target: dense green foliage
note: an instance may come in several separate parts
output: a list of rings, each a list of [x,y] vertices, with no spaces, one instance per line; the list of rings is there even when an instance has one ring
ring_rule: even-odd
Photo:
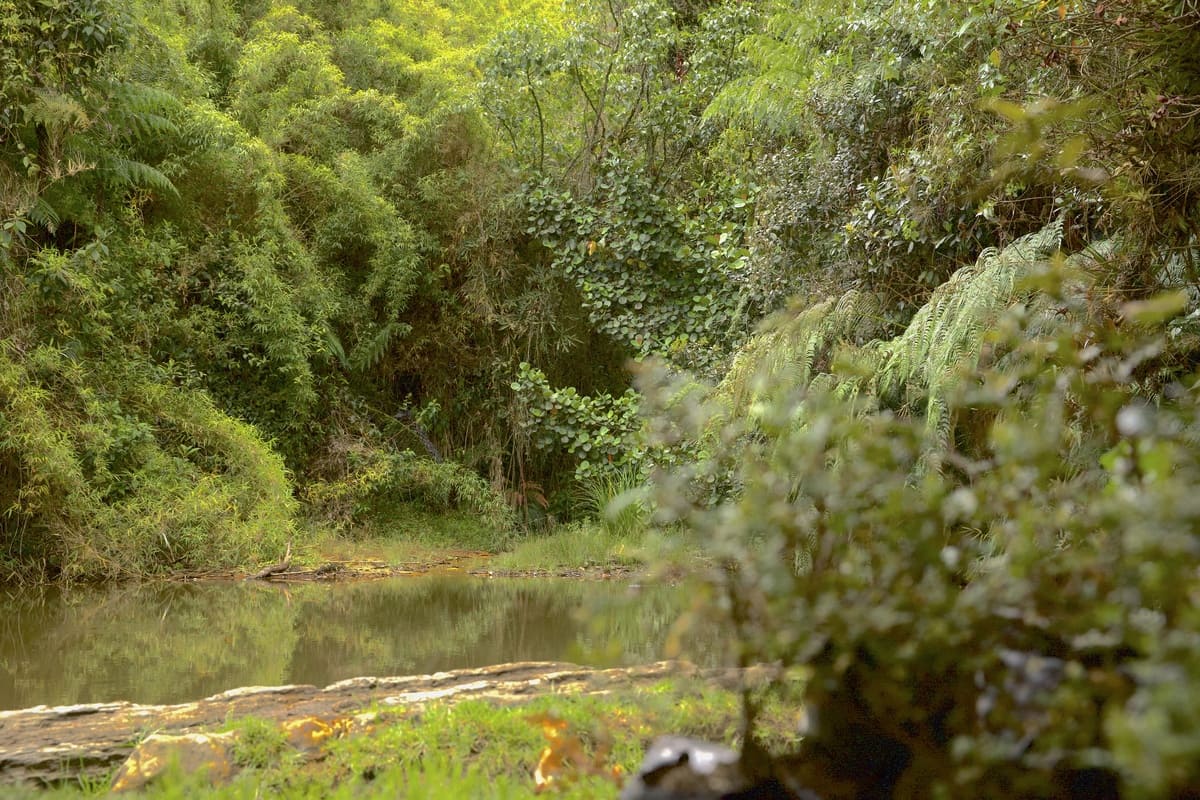
[[[19,574],[113,575],[252,561],[276,554],[293,534],[297,490],[319,518],[348,523],[406,502],[476,510],[503,527],[509,518],[497,491],[504,481],[502,396],[488,390],[511,379],[502,359],[539,321],[501,306],[523,302],[510,281],[483,284],[502,248],[519,246],[491,215],[493,199],[506,204],[503,171],[492,167],[488,131],[472,107],[475,53],[493,27],[518,8],[413,3],[391,13],[364,7],[348,18],[338,6],[16,1],[1,6],[4,106],[0,163],[4,315],[0,431],[3,517],[0,559]],[[473,469],[495,463],[491,484]]]
[[[848,796],[829,789],[848,779],[862,791],[895,791],[897,796],[1186,797],[1197,786],[1196,719],[1188,695],[1197,682],[1195,501],[1197,416],[1194,399],[1185,394],[1166,407],[1149,404],[1137,374],[1165,353],[1163,337],[1131,333],[1088,316],[1089,283],[1063,279],[1068,266],[1041,261],[1039,279],[1061,285],[1053,312],[1073,321],[1049,326],[1038,307],[1015,303],[990,341],[998,354],[990,364],[973,366],[944,401],[956,435],[931,437],[924,420],[880,406],[887,398],[867,392],[846,400],[842,388],[859,384],[872,365],[849,352],[826,381],[774,377],[763,382],[757,416],[730,423],[721,396],[685,404],[700,437],[714,418],[722,428],[718,448],[698,470],[724,470],[736,462],[740,493],[716,507],[694,502],[694,472],[682,470],[659,484],[660,509],[700,530],[722,566],[712,577],[739,632],[743,659],[805,664],[813,672],[807,697],[820,720],[800,758],[802,778],[825,796]],[[1182,297],[1125,306],[1126,319],[1136,324],[1179,312]],[[848,749],[872,736],[873,768]],[[1074,262],[1082,275],[1096,262]]]
[[[784,285],[835,297],[795,304],[745,346],[712,389],[699,388],[662,367],[646,370],[642,389],[653,407],[651,444],[701,443],[692,461],[657,479],[658,515],[698,530],[719,564],[710,577],[739,633],[743,659],[805,666],[814,723],[794,759],[764,766],[749,747],[747,763],[788,776],[825,797],[1192,797],[1200,787],[1194,703],[1199,550],[1193,496],[1197,479],[1195,272],[1198,227],[1194,105],[1200,84],[1196,11],[1185,4],[1005,5],[857,4],[850,13],[814,2],[781,11],[747,47],[757,67],[712,104],[709,113],[746,119],[781,139],[770,168],[788,162],[790,183],[766,181],[759,221],[770,235],[754,255],[771,281],[806,263],[812,268]],[[950,36],[963,40],[954,58],[930,57]],[[713,503],[713,485],[730,487]]]
[[[1200,361],[1200,12],[1191,0],[969,0],[620,0],[583,2],[443,0],[355,3],[206,0],[0,0],[0,563],[17,577],[139,574],[266,558],[295,536],[298,512],[346,529],[413,508],[466,510],[503,526],[591,514],[616,494],[610,530],[639,529],[649,509],[637,488],[653,474],[659,523],[695,527],[721,567],[712,577],[742,633],[745,658],[791,661],[812,670],[812,701],[843,710],[909,755],[893,788],[899,796],[1052,796],[1074,781],[1124,797],[1186,797],[1200,786],[1197,690],[1196,368]],[[811,736],[810,752],[847,731],[835,724]],[[1052,674],[1019,665],[1050,658]]]
[[[737,47],[757,18],[743,3],[677,8],[667,3],[587,4],[567,11],[547,3],[411,2],[344,8],[326,3],[122,2],[115,0],[12,0],[1,6],[4,110],[0,156],[0,259],[3,263],[2,560],[14,576],[96,576],[144,573],[267,558],[294,535],[295,495],[316,519],[350,527],[410,506],[472,509],[500,527],[545,519],[570,514],[577,475],[643,461],[625,359],[657,352],[710,374],[748,331],[762,304],[745,279],[753,189],[739,145],[702,119],[707,104],[746,62]],[[573,412],[551,431],[540,417],[561,407]]]

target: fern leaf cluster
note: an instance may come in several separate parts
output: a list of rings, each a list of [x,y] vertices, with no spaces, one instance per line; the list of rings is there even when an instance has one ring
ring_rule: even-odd
[[[179,129],[168,115],[180,106],[179,100],[165,90],[134,83],[120,83],[112,90],[106,122],[107,126],[132,141],[147,140],[153,137],[178,135]]]
[[[119,187],[127,187],[151,189],[169,196],[177,196],[178,192],[168,177],[156,168],[145,163],[113,155],[104,157],[97,164],[98,171]]]
[[[768,393],[821,386],[846,400],[868,395],[878,404],[906,414],[924,415],[930,444],[946,444],[954,429],[947,395],[963,367],[978,363],[987,332],[1005,309],[1030,297],[1023,279],[1059,249],[1062,233],[1061,222],[1056,222],[1001,249],[987,248],[974,264],[962,268],[936,290],[912,318],[904,331],[893,338],[882,338],[881,298],[856,289],[779,320],[744,347],[715,393],[732,416],[752,416],[752,407]]]
[[[735,416],[743,416],[769,387],[807,385],[820,374],[828,371],[834,348],[844,342],[865,341],[882,333],[882,309],[879,297],[871,293],[852,290],[837,298],[831,298],[803,310],[780,315],[767,323],[764,330],[741,350],[718,388],[717,395]]]
[[[903,334],[892,340],[874,345],[876,369],[872,389],[887,405],[903,405],[914,388],[922,395],[940,395],[939,389],[964,361],[977,359],[985,332],[997,315],[1017,299],[1020,280],[1035,265],[1056,252],[1062,235],[1061,222],[1056,222],[1036,233],[1023,237],[1002,250],[987,248],[973,265],[961,269],[934,291],[927,303],[918,310]]]

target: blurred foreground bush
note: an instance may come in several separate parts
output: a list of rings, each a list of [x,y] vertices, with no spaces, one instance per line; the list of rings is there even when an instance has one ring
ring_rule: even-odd
[[[661,522],[684,520],[705,537],[718,562],[709,577],[718,604],[736,625],[743,663],[776,661],[806,671],[809,732],[794,759],[770,768],[826,798],[1004,797],[1177,798],[1200,796],[1200,492],[1200,406],[1187,352],[1189,297],[1183,292],[1117,307],[1088,280],[1098,264],[1054,257],[1034,261],[1007,311],[991,324],[979,350],[939,384],[948,424],[933,437],[920,414],[868,391],[853,393],[878,346],[833,348],[820,375],[797,380],[793,370],[761,369],[749,411],[731,416],[719,392],[695,392],[682,404],[672,376],[649,368],[640,376],[649,401],[662,403],[650,427],[658,437],[691,436],[710,442],[707,459],[658,478],[656,503]],[[744,488],[716,506],[696,499],[713,473]],[[759,698],[750,697],[746,710],[751,730]],[[742,757],[753,769],[756,749],[751,741]]]

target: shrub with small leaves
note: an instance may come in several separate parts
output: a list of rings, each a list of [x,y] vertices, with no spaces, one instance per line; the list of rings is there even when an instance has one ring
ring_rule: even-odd
[[[950,412],[987,430],[983,451],[963,454],[947,441],[931,462],[923,421],[880,408],[868,397],[846,400],[817,384],[766,379],[754,421],[730,417],[698,392],[682,404],[670,376],[651,370],[642,378],[648,401],[675,425],[702,435],[713,416],[723,418],[711,458],[659,479],[656,500],[660,518],[683,519],[700,532],[719,565],[708,577],[737,632],[742,662],[773,661],[805,667],[812,726],[796,757],[774,767],[823,796],[953,797],[1185,798],[1200,790],[1200,613],[1200,506],[1194,489],[1200,478],[1200,403],[1194,376],[1183,373],[1160,403],[1150,402],[1146,380],[1165,350],[1161,321],[1183,311],[1188,298],[1180,292],[1125,306],[1120,316],[1105,313],[1070,267],[1050,259],[1036,278],[1054,312],[1051,325],[1037,303],[1015,305],[991,330],[990,345],[1005,356],[964,369],[947,395]],[[690,488],[696,477],[730,460],[740,465],[741,493],[715,505],[697,504]]]

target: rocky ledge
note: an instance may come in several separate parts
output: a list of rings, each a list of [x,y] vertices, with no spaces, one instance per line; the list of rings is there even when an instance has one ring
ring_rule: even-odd
[[[34,708],[0,712],[0,783],[23,782],[53,783],[79,776],[103,776],[127,760],[148,736],[169,737],[206,733],[232,719],[251,716],[297,727],[305,720],[352,719],[374,705],[408,706],[431,702],[483,697],[499,703],[515,703],[546,692],[598,693],[621,687],[652,684],[668,678],[695,677],[733,688],[743,678],[739,670],[703,670],[683,662],[663,662],[631,668],[594,669],[556,662],[524,662],[416,676],[348,679],[323,688],[307,685],[238,688],[197,701],[173,705],[143,705],[121,702]]]

